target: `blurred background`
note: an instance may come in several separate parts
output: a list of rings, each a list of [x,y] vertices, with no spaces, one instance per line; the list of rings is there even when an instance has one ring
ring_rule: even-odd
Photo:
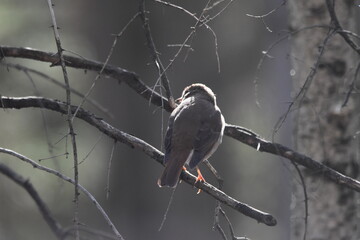
[[[221,68],[218,72],[214,35],[204,27],[198,28],[191,42],[191,50],[182,53],[167,73],[174,96],[179,97],[184,87],[192,83],[199,82],[206,84],[216,93],[219,105],[227,123],[239,125],[252,130],[268,140],[272,139],[273,127],[287,107],[291,90],[289,59],[289,41],[285,40],[273,48],[257,73],[257,66],[265,50],[287,30],[287,13],[285,5],[264,19],[272,32],[268,31],[260,19],[251,18],[245,14],[262,15],[281,5],[281,0],[261,1],[232,1],[230,6],[209,24],[216,34]],[[74,120],[80,163],[80,183],[95,196],[126,240],[137,239],[222,239],[219,233],[212,230],[215,200],[204,193],[197,195],[197,191],[185,183],[179,184],[162,230],[158,231],[171,195],[171,189],[159,189],[156,182],[164,167],[139,151],[131,149],[120,143],[116,143],[110,174],[110,196],[106,199],[107,168],[114,142],[81,120]],[[223,143],[210,160],[224,180],[224,191],[238,200],[275,216],[278,222],[277,226],[269,227],[224,206],[237,235],[259,240],[272,239],[289,240],[290,213],[290,175],[287,163],[277,157],[259,152],[228,137],[224,137]],[[116,33],[120,32],[138,10],[139,0],[80,1],[54,1],[56,17],[65,54],[76,55],[103,62],[107,57]],[[45,110],[33,109],[10,110],[6,108],[0,112],[0,146],[14,150],[36,161],[42,159],[39,163],[73,177],[73,162],[71,153],[67,159],[64,153],[71,150],[64,137],[68,132],[66,116]],[[85,102],[84,108],[93,112],[120,130],[135,135],[157,148],[162,149],[162,136],[167,124],[169,113],[151,105],[126,85],[102,76],[89,97],[107,109],[107,114]],[[47,1],[0,0],[0,44],[15,47],[28,47],[46,51],[56,52]],[[0,174],[0,239],[55,239],[32,200],[25,190],[4,176]],[[72,226],[74,206],[73,201],[73,187],[51,175],[35,169],[17,159],[1,154],[0,161],[31,181],[56,218],[64,226]],[[152,34],[164,65],[168,64],[178,49],[174,44],[181,44],[189,34],[196,21],[182,11],[151,1],[146,1]],[[154,86],[158,76],[147,46],[141,21],[137,17],[119,39],[109,63],[134,72],[149,86]],[[4,96],[20,96],[39,95],[50,98],[64,100],[66,91],[33,73],[28,77],[24,72],[0,65],[0,94]],[[79,219],[84,226],[112,233],[105,221],[93,204],[82,194],[80,198]],[[93,83],[96,73],[68,68],[71,87],[85,94]],[[31,60],[4,58],[2,64],[14,63],[35,69],[63,82],[60,68]],[[171,2],[199,15],[208,1],[178,0]],[[286,145],[291,143],[289,127],[287,122],[275,136],[274,140]],[[200,166],[208,182],[217,185],[216,180],[204,166]],[[212,16],[221,10],[229,1],[224,1],[208,13]],[[72,104],[78,105],[83,99],[73,95]],[[256,99],[254,80],[258,74],[259,82]],[[228,226],[222,217],[223,229],[228,233]],[[93,236],[83,234],[90,239],[98,239]]]

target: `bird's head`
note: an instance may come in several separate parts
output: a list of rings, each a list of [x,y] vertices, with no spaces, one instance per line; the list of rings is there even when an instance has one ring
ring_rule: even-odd
[[[196,97],[203,98],[209,101],[214,104],[216,104],[216,99],[215,95],[212,90],[203,84],[199,83],[195,83],[191,85],[186,87],[183,91],[181,98],[177,99],[177,103],[181,103],[184,99],[191,97]]]

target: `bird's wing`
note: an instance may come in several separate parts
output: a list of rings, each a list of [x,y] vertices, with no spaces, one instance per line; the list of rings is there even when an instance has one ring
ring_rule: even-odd
[[[188,165],[192,169],[202,161],[210,157],[214,152],[217,148],[221,141],[221,133],[223,130],[224,121],[222,116],[220,110],[216,108],[215,111],[213,108],[211,113],[203,113],[208,115],[203,120],[197,133],[194,144],[194,152],[192,157]]]
[[[166,164],[168,162],[170,154],[172,138],[173,126],[174,121],[175,117],[175,113],[174,116],[172,114],[169,119],[168,126],[165,137],[164,142],[165,151],[165,155],[163,160],[163,164]]]
[[[191,99],[186,99],[173,111],[169,119],[168,127],[165,138],[165,153],[164,160],[165,168],[162,175],[158,181],[158,186],[166,186],[175,187],[177,183],[183,167],[186,161],[191,158],[193,152],[193,146],[200,123],[200,116],[197,108]]]
[[[164,141],[165,153],[163,163],[166,164],[169,160],[171,156],[171,152],[172,148],[186,147],[181,143],[181,139],[188,139],[188,137],[192,138],[189,133],[197,131],[193,129],[196,128],[195,123],[187,127],[183,125],[187,125],[189,116],[194,114],[192,105],[192,101],[190,99],[186,99],[172,112],[169,118],[168,125]],[[189,147],[188,152],[192,149]],[[175,134],[175,140],[173,139]]]

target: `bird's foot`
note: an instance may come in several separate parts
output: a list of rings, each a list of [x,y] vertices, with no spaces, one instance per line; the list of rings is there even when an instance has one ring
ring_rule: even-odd
[[[198,181],[202,182],[206,182],[205,179],[202,174],[199,168],[198,167],[196,168],[198,175],[195,182],[196,184]],[[198,195],[201,191],[201,190],[200,188],[197,193]]]

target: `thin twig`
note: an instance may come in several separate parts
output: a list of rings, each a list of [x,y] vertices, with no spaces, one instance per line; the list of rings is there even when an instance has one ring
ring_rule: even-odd
[[[98,237],[96,238],[83,238],[86,239],[97,239],[101,240],[110,239],[114,240],[115,239],[119,239],[116,235],[101,231],[101,230],[94,229],[91,227],[90,227],[79,225],[78,227],[79,231],[85,232]],[[73,232],[74,232],[74,230],[73,226],[65,229],[66,234],[69,235]]]
[[[227,239],[226,235],[220,224],[219,212],[221,208],[221,203],[220,201],[216,201],[216,205],[215,209],[214,218],[213,229],[216,229],[223,238],[224,240],[228,240]],[[219,186],[218,188],[221,190],[222,190],[223,184],[223,180],[217,171],[207,159],[206,158],[203,162],[209,169],[216,178],[218,182]]]
[[[174,196],[175,192],[177,188],[176,186],[173,190],[172,188],[172,191],[167,207],[163,216],[162,221],[159,227],[158,231],[161,231],[164,225],[167,218],[167,216],[169,211],[174,198]]]
[[[54,78],[42,72],[36,70],[19,64],[5,63],[0,62],[0,66],[1,65],[8,68],[13,68],[17,70],[22,71],[25,73],[31,73],[41,77],[42,78],[57,86],[62,87],[60,88],[66,89],[65,85]],[[86,101],[97,109],[102,113],[106,115],[111,118],[114,118],[113,114],[107,109],[95,100],[88,98],[86,98]],[[85,98],[85,96],[80,92],[73,88],[70,88],[71,93],[72,93],[77,96],[83,98]]]
[[[302,173],[301,172],[297,164],[291,161],[291,162],[295,168],[300,178],[301,183],[303,191],[304,197],[305,212],[304,223],[304,229],[303,240],[306,240],[307,231],[308,223],[308,198],[306,185],[305,180]]]
[[[201,13],[198,19],[193,27],[190,28],[192,29],[191,31],[185,39],[181,45],[178,50],[170,60],[168,65],[163,69],[163,74],[161,74],[160,75],[156,82],[162,77],[162,75],[167,72],[167,71],[173,64],[180,54],[187,43],[190,42],[197,29],[200,25],[201,23],[200,19],[202,19],[206,11],[205,9],[208,7],[211,1],[212,0],[208,0],[208,1],[205,7]],[[189,45],[191,45],[190,43]]]
[[[0,147],[0,152],[13,156],[31,165],[35,168],[46,172],[54,175],[74,185],[77,183],[72,179],[55,170],[48,168],[37,163],[33,160],[29,158],[14,151]],[[115,234],[118,238],[119,239],[124,240],[124,239],[114,225],[104,210],[99,203],[91,193],[85,188],[82,185],[78,184],[78,189],[82,191],[95,205],[102,215]],[[74,228],[77,229],[76,225]],[[64,110],[66,109],[65,107]]]
[[[195,19],[196,21],[200,21],[201,22],[200,27],[203,26],[204,26],[210,31],[214,38],[215,51],[217,62],[218,71],[220,74],[220,66],[221,68],[220,61],[220,57],[218,51],[218,43],[216,34],[214,30],[209,26],[205,20],[201,19],[196,17],[196,14],[191,13],[191,12],[184,8],[173,3],[167,2],[160,0],[153,0],[156,2],[163,4],[163,5],[171,7],[181,11]],[[167,46],[188,47],[190,51],[191,49],[191,45],[186,44],[184,45],[179,44],[175,45],[169,45]],[[207,8],[207,11],[211,9],[210,7]]]
[[[0,164],[0,172],[24,188],[34,200],[42,215],[42,216],[56,237],[60,240],[64,239],[64,233],[65,233],[62,227],[59,222],[55,220],[52,215],[50,211],[50,210],[45,203],[41,198],[29,180],[25,179],[20,175],[5,165],[1,163]]]
[[[274,133],[276,133],[281,127],[286,120],[293,107],[297,102],[299,107],[300,106],[301,106],[303,100],[317,72],[320,62],[321,59],[324,53],[325,48],[329,39],[337,32],[330,28],[329,32],[323,41],[322,45],[319,48],[319,53],[315,62],[309,73],[306,78],[304,83],[300,90],[296,95],[295,97],[289,105],[285,113],[280,117],[278,122],[277,123],[274,127]]]
[[[246,237],[236,237],[231,223],[228,217],[224,211],[224,210],[220,208],[220,212],[225,218],[228,224],[230,232],[232,236],[232,239],[235,240],[252,240]]]
[[[45,134],[46,142],[47,140],[48,151],[50,155],[51,156],[52,156],[55,161],[54,160],[55,168],[58,170],[60,170],[60,166],[56,158],[55,156],[54,158],[54,153],[53,149],[54,147],[50,140],[48,128],[48,126],[45,114],[43,110],[41,108],[40,111],[43,123]],[[29,73],[28,71],[24,71],[25,74],[28,78],[33,86],[34,90],[35,96],[41,96],[40,92],[37,87],[33,79]]]
[[[51,17],[54,34],[57,50],[63,75],[66,89],[67,117],[68,126],[72,145],[73,152],[74,172],[75,185],[74,200],[75,207],[74,216],[74,225],[76,229],[79,221],[78,217],[79,205],[79,197],[78,180],[79,176],[78,169],[78,157],[76,140],[75,133],[72,122],[71,101],[70,83],[69,82],[68,75],[63,54],[63,49],[61,45],[60,37],[53,7],[54,6],[51,0],[47,0]],[[79,233],[80,232],[76,231],[76,239],[79,240],[80,238]]]
[[[209,11],[211,10],[220,4],[226,0],[219,0],[215,2],[210,6],[209,6],[204,10]]]
[[[107,172],[107,176],[106,193],[106,199],[109,199],[110,191],[110,174],[112,161],[114,152],[116,145],[116,140],[114,140],[114,141],[111,152],[108,164]]]
[[[360,62],[359,62],[356,69],[354,77],[350,85],[344,101],[341,107],[342,107],[342,108],[346,106],[355,87],[355,83],[360,70]]]
[[[160,58],[159,57],[158,52],[153,39],[152,36],[150,28],[149,21],[146,15],[145,4],[145,0],[141,0],[139,5],[140,17],[142,21],[144,29],[147,42],[147,45],[150,51],[153,60],[158,70],[161,81],[161,84],[165,89],[166,96],[171,107],[175,108],[176,106],[174,98],[172,94],[169,81]],[[157,83],[154,84],[157,85]]]
[[[207,159],[202,162],[209,168],[209,169],[216,178],[218,182],[219,186],[220,187],[218,187],[221,191],[223,186],[223,182],[224,182],[222,178],[217,171]]]
[[[256,104],[259,108],[260,107],[260,103],[258,94],[259,82],[259,77],[261,69],[266,57],[267,57],[271,58],[269,54],[272,49],[280,43],[291,36],[293,36],[305,30],[308,30],[316,28],[320,28],[331,29],[331,27],[327,25],[312,25],[314,26],[309,26],[301,28],[291,32],[287,33],[281,37],[271,44],[270,45],[266,50],[262,51],[262,55],[257,65],[256,71],[254,79],[254,91]]]
[[[110,49],[106,59],[102,67],[97,75],[93,81],[92,85],[91,86],[83,98],[77,109],[74,114],[72,118],[72,122],[76,116],[78,109],[83,106],[84,103],[88,97],[91,93],[95,86],[97,82],[100,78],[106,67],[112,55],[117,43],[118,38],[120,38],[128,27],[139,15],[139,13],[136,13],[129,21],[119,33],[115,35],[113,43]]]
[[[275,12],[283,6],[285,5],[287,0],[283,0],[281,4],[273,9],[267,13],[262,15],[258,15],[246,14],[246,16],[254,18],[259,19],[261,20],[265,27],[269,32],[273,32],[270,28],[266,23],[264,19],[266,17]]]
[[[360,36],[357,34],[351,31],[347,30],[337,30],[337,32],[342,32],[349,35],[350,36],[351,36],[358,39],[359,40],[360,40]]]
[[[219,212],[220,212],[221,207],[221,203],[220,201],[216,201],[216,205],[214,215],[214,220],[213,229],[216,229],[222,237],[224,240],[228,240],[227,239],[226,235],[220,224]],[[222,190],[223,185],[224,181],[222,178],[213,166],[209,161],[210,160],[205,159],[203,162],[209,169],[216,178],[219,184],[219,189]]]
[[[350,39],[349,35],[344,30],[340,24],[336,14],[334,6],[335,2],[336,1],[326,0],[326,4],[331,18],[331,22],[334,26],[337,33],[339,33],[351,48],[360,55],[360,49],[358,45]]]
[[[226,10],[233,2],[235,0],[230,0],[220,11],[213,16],[211,17],[206,19],[205,23],[208,23],[212,21],[219,16],[220,16],[220,14]],[[205,11],[211,10],[210,9],[206,7],[204,10]],[[199,18],[201,18],[200,16]]]
[[[57,158],[62,156],[66,156],[69,154],[67,153],[61,153],[63,154],[55,155],[56,156],[51,155],[50,157],[42,158],[38,159],[39,163],[40,162],[44,160],[47,160]]]
[[[231,237],[231,239],[245,239],[247,238],[237,237],[235,236],[232,225],[224,210],[222,209],[220,200],[219,202],[218,200],[215,208],[214,219],[213,229],[219,230],[218,231],[223,238],[224,240],[228,240],[227,239],[226,235],[220,224],[219,212],[220,213],[221,211],[222,214],[226,219],[228,223],[230,231]],[[216,178],[218,182],[219,186],[220,191],[221,190],[223,186],[223,180],[221,176],[219,175],[217,171],[208,160],[204,160],[204,164],[206,165]]]
[[[223,229],[220,224],[220,219],[219,217],[220,213],[219,215],[221,208],[221,204],[218,200],[216,203],[216,204],[214,216],[213,230],[215,230],[216,229],[224,240],[227,240],[227,237]]]
[[[97,140],[86,155],[79,163],[79,165],[83,163],[90,155],[101,140],[103,136],[104,135],[100,135]]]

